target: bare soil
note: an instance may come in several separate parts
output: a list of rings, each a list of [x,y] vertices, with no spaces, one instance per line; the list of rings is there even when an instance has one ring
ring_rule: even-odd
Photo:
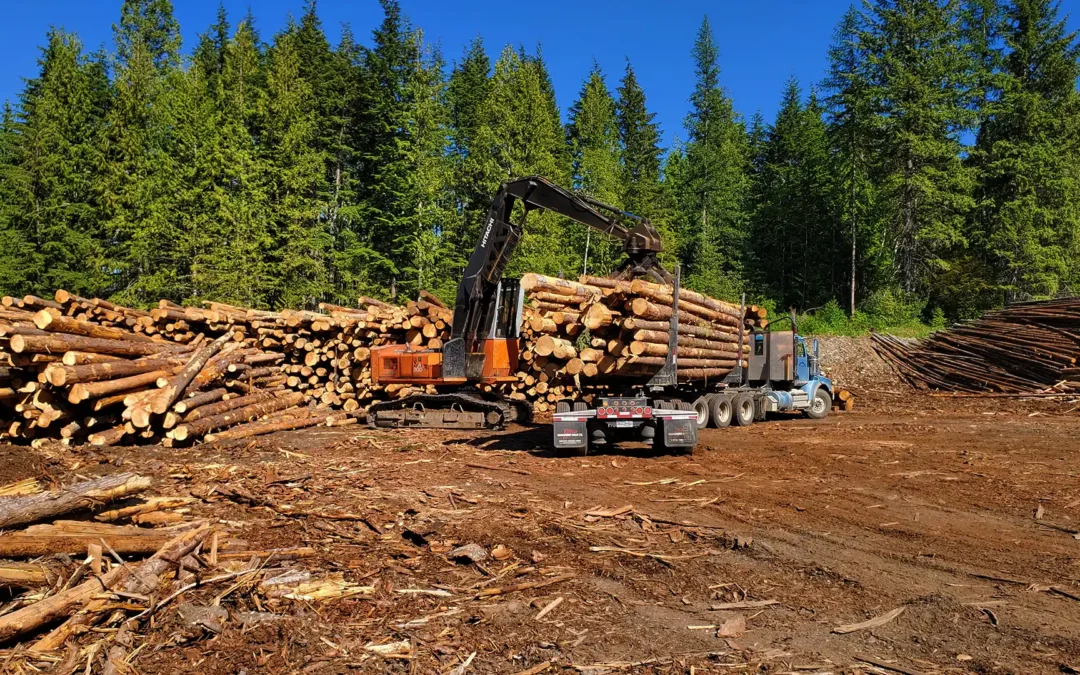
[[[782,673],[1075,673],[1080,666],[1080,538],[1080,418],[1074,404],[956,399],[870,392],[864,383],[856,411],[817,422],[796,416],[781,417],[743,429],[707,430],[694,456],[655,455],[641,446],[612,449],[587,457],[563,457],[548,451],[550,429],[543,425],[484,435],[437,431],[375,431],[357,426],[284,433],[229,445],[173,450],[161,448],[0,448],[3,481],[45,474],[56,480],[129,469],[154,476],[156,493],[200,496],[190,516],[213,518],[252,549],[312,545],[317,555],[288,564],[373,585],[375,596],[264,606],[242,588],[221,600],[232,614],[221,634],[191,633],[173,609],[161,612],[132,664],[137,673],[517,673],[550,661],[547,672]],[[465,565],[446,555],[451,546],[508,547],[509,556]],[[242,505],[211,492],[214,485],[241,486],[277,507]],[[408,639],[411,658],[382,659],[364,647]],[[899,607],[904,611],[886,624],[842,634],[834,629],[878,617]],[[283,619],[245,628],[236,612],[263,608]],[[481,590],[554,579],[574,576],[542,587],[477,598]],[[192,591],[185,600],[208,605],[225,588],[221,585]],[[776,601],[756,608],[713,611],[717,603]],[[562,601],[539,620],[537,614],[560,597]]]

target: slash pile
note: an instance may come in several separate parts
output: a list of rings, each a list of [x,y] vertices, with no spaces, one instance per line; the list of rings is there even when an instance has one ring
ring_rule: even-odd
[[[372,347],[405,343],[419,349],[440,349],[449,336],[454,313],[425,291],[402,307],[362,296],[356,308],[320,303],[321,312],[286,310],[272,313],[208,301],[205,307],[184,307],[162,299],[154,310],[139,310],[58,290],[54,299],[4,297],[0,309],[0,439],[35,440],[61,438],[67,443],[115,444],[153,442],[173,444],[232,439],[306,426],[352,424],[371,402],[414,395],[424,388],[402,384],[375,385],[371,380],[370,358]],[[622,282],[586,276],[577,282],[528,274],[522,279],[530,304],[525,311],[518,382],[497,388],[506,396],[531,403],[536,412],[546,412],[562,399],[589,401],[615,383],[644,382],[665,363],[672,303],[671,288],[642,281]],[[739,344],[739,331],[766,325],[764,309],[750,308],[744,317],[739,307],[684,289],[680,298],[679,377],[686,380],[712,380],[725,376],[748,351],[748,336]]]
[[[1076,365],[1080,354],[1080,297],[1020,303],[986,314],[977,320],[957,325],[921,341],[906,340],[883,334],[873,334],[873,344],[878,353],[906,381],[915,388],[974,393],[1080,392],[1080,368]]]

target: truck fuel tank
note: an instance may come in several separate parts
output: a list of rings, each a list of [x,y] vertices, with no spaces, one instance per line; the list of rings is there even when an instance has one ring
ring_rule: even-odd
[[[784,391],[768,391],[765,396],[765,408],[766,412],[773,412],[791,410],[795,404],[791,393]]]

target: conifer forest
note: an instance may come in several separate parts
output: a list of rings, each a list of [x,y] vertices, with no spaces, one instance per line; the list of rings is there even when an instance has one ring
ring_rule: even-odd
[[[329,43],[313,0],[278,34],[261,33],[258,17],[219,15],[193,45],[183,45],[170,0],[122,0],[109,51],[89,51],[76,34],[55,27],[43,36],[37,72],[25,73],[25,89],[4,107],[0,124],[0,293],[51,296],[55,288],[141,307],[162,299],[195,304],[208,299],[256,308],[314,308],[320,301],[353,306],[358,296],[415,298],[421,288],[450,299],[496,189],[507,178],[537,174],[653,220],[664,237],[666,265],[680,264],[687,286],[710,295],[812,313],[853,314],[867,321],[943,323],[1017,300],[1076,294],[1080,286],[1080,45],[1054,0],[868,0],[849,9],[836,26],[821,81],[775,83],[781,106],[774,120],[742,110],[726,89],[720,50],[706,17],[687,50],[693,57],[697,84],[688,92],[684,125],[667,148],[630,61],[622,72],[592,71],[577,91],[555,91],[540,50],[474,42],[437,49],[395,0],[381,0],[385,18]],[[509,274],[604,275],[618,263],[617,246],[550,214],[534,215]]]

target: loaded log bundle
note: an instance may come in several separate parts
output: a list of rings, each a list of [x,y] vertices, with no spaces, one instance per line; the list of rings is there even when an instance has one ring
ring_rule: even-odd
[[[440,349],[450,335],[453,311],[428,292],[402,306],[362,296],[356,308],[320,302],[317,311],[286,310],[273,312],[214,302],[188,308],[165,300],[147,311],[57,290],[53,299],[4,297],[0,309],[0,439],[112,445],[157,442],[175,444],[241,438],[286,429],[355,423],[370,403],[421,393],[420,388],[402,384],[373,385],[370,366],[372,348],[405,343],[417,349]],[[665,363],[673,289],[641,280],[628,282],[586,276],[576,281],[526,273],[522,280],[528,299],[523,318],[519,367],[514,384],[484,387],[532,404],[536,413],[551,410],[558,399],[589,401],[612,386],[645,382]],[[680,293],[679,377],[686,380],[722,379],[749,351],[749,337],[739,331],[766,324],[764,311],[750,306],[743,317],[740,307],[683,288]]]
[[[875,350],[908,384],[917,389],[982,394],[1015,394],[1041,392],[1080,392],[1080,297],[1014,304],[985,314],[976,320],[958,324],[922,340],[904,339],[882,334],[872,335]]]

